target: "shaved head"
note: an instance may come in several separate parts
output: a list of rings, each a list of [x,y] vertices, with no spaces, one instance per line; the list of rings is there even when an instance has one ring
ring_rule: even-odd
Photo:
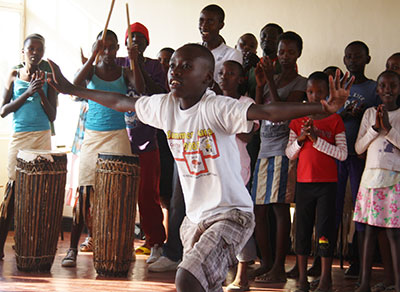
[[[190,43],[179,48],[177,51],[185,51],[187,50],[191,52],[195,53],[196,57],[200,58],[204,60],[205,60],[208,65],[208,69],[214,73],[215,63],[214,57],[210,50],[200,44]]]

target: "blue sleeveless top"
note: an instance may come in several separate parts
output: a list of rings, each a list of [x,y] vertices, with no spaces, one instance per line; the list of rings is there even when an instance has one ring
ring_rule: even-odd
[[[32,96],[28,97],[24,104],[13,114],[13,122],[12,124],[14,132],[23,132],[42,131],[50,129],[50,123],[48,117],[45,112],[41,104],[41,98],[38,92],[35,92]],[[30,83],[20,79],[18,76],[13,83],[13,93],[12,100],[18,99],[28,88]],[[47,95],[48,85],[46,81],[42,88],[45,94]]]
[[[88,102],[89,108],[85,125],[85,129],[86,128],[90,130],[101,131],[108,131],[124,129],[126,128],[124,117],[124,113],[116,111],[112,109],[106,107],[96,102],[89,100]],[[112,92],[117,92],[123,94],[127,94],[127,86],[124,79],[123,70],[122,71],[121,76],[117,79],[113,81],[106,81],[101,79],[95,74],[93,74],[92,78],[87,87],[89,89],[93,89]]]

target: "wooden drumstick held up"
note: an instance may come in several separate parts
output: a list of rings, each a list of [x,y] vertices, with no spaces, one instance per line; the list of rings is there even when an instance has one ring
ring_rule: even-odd
[[[108,28],[108,26],[113,9],[115,1],[116,0],[112,0],[111,6],[109,12],[105,26],[105,27],[102,34],[102,42],[104,42],[106,35],[105,31],[106,32]],[[96,56],[95,64],[99,63],[98,62],[99,55]]]
[[[126,4],[126,12],[127,16],[128,34],[128,48],[131,48],[132,44],[132,35],[130,23],[129,11],[129,7],[127,2]],[[130,60],[130,68],[133,72],[134,70],[134,65],[133,60]]]

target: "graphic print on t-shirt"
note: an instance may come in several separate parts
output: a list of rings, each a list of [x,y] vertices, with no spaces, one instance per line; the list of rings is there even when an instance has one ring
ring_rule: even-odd
[[[210,129],[200,129],[197,133],[191,132],[182,132],[178,133],[170,131],[167,131],[167,137],[171,151],[175,160],[185,162],[189,174],[197,176],[208,172],[207,161],[219,157],[219,152],[216,138],[214,132]]]

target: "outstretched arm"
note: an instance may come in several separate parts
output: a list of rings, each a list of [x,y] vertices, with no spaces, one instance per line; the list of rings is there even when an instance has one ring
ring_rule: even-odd
[[[73,95],[83,98],[92,100],[105,106],[121,112],[135,111],[135,105],[137,98],[131,98],[119,93],[103,91],[93,90],[71,84],[63,75],[58,65],[49,59],[48,60],[52,70],[52,75],[48,81],[51,86],[61,93]]]
[[[321,104],[307,103],[300,104],[287,102],[283,103],[277,102],[266,105],[251,105],[248,110],[247,115],[248,120],[268,120],[274,122],[284,121],[312,114],[334,113],[342,107],[349,95],[350,88],[354,81],[354,77],[353,76],[347,84],[346,83],[348,72],[340,82],[340,73],[338,70],[334,79],[330,76],[329,80],[330,88],[330,95],[328,101],[324,100],[321,100]]]

